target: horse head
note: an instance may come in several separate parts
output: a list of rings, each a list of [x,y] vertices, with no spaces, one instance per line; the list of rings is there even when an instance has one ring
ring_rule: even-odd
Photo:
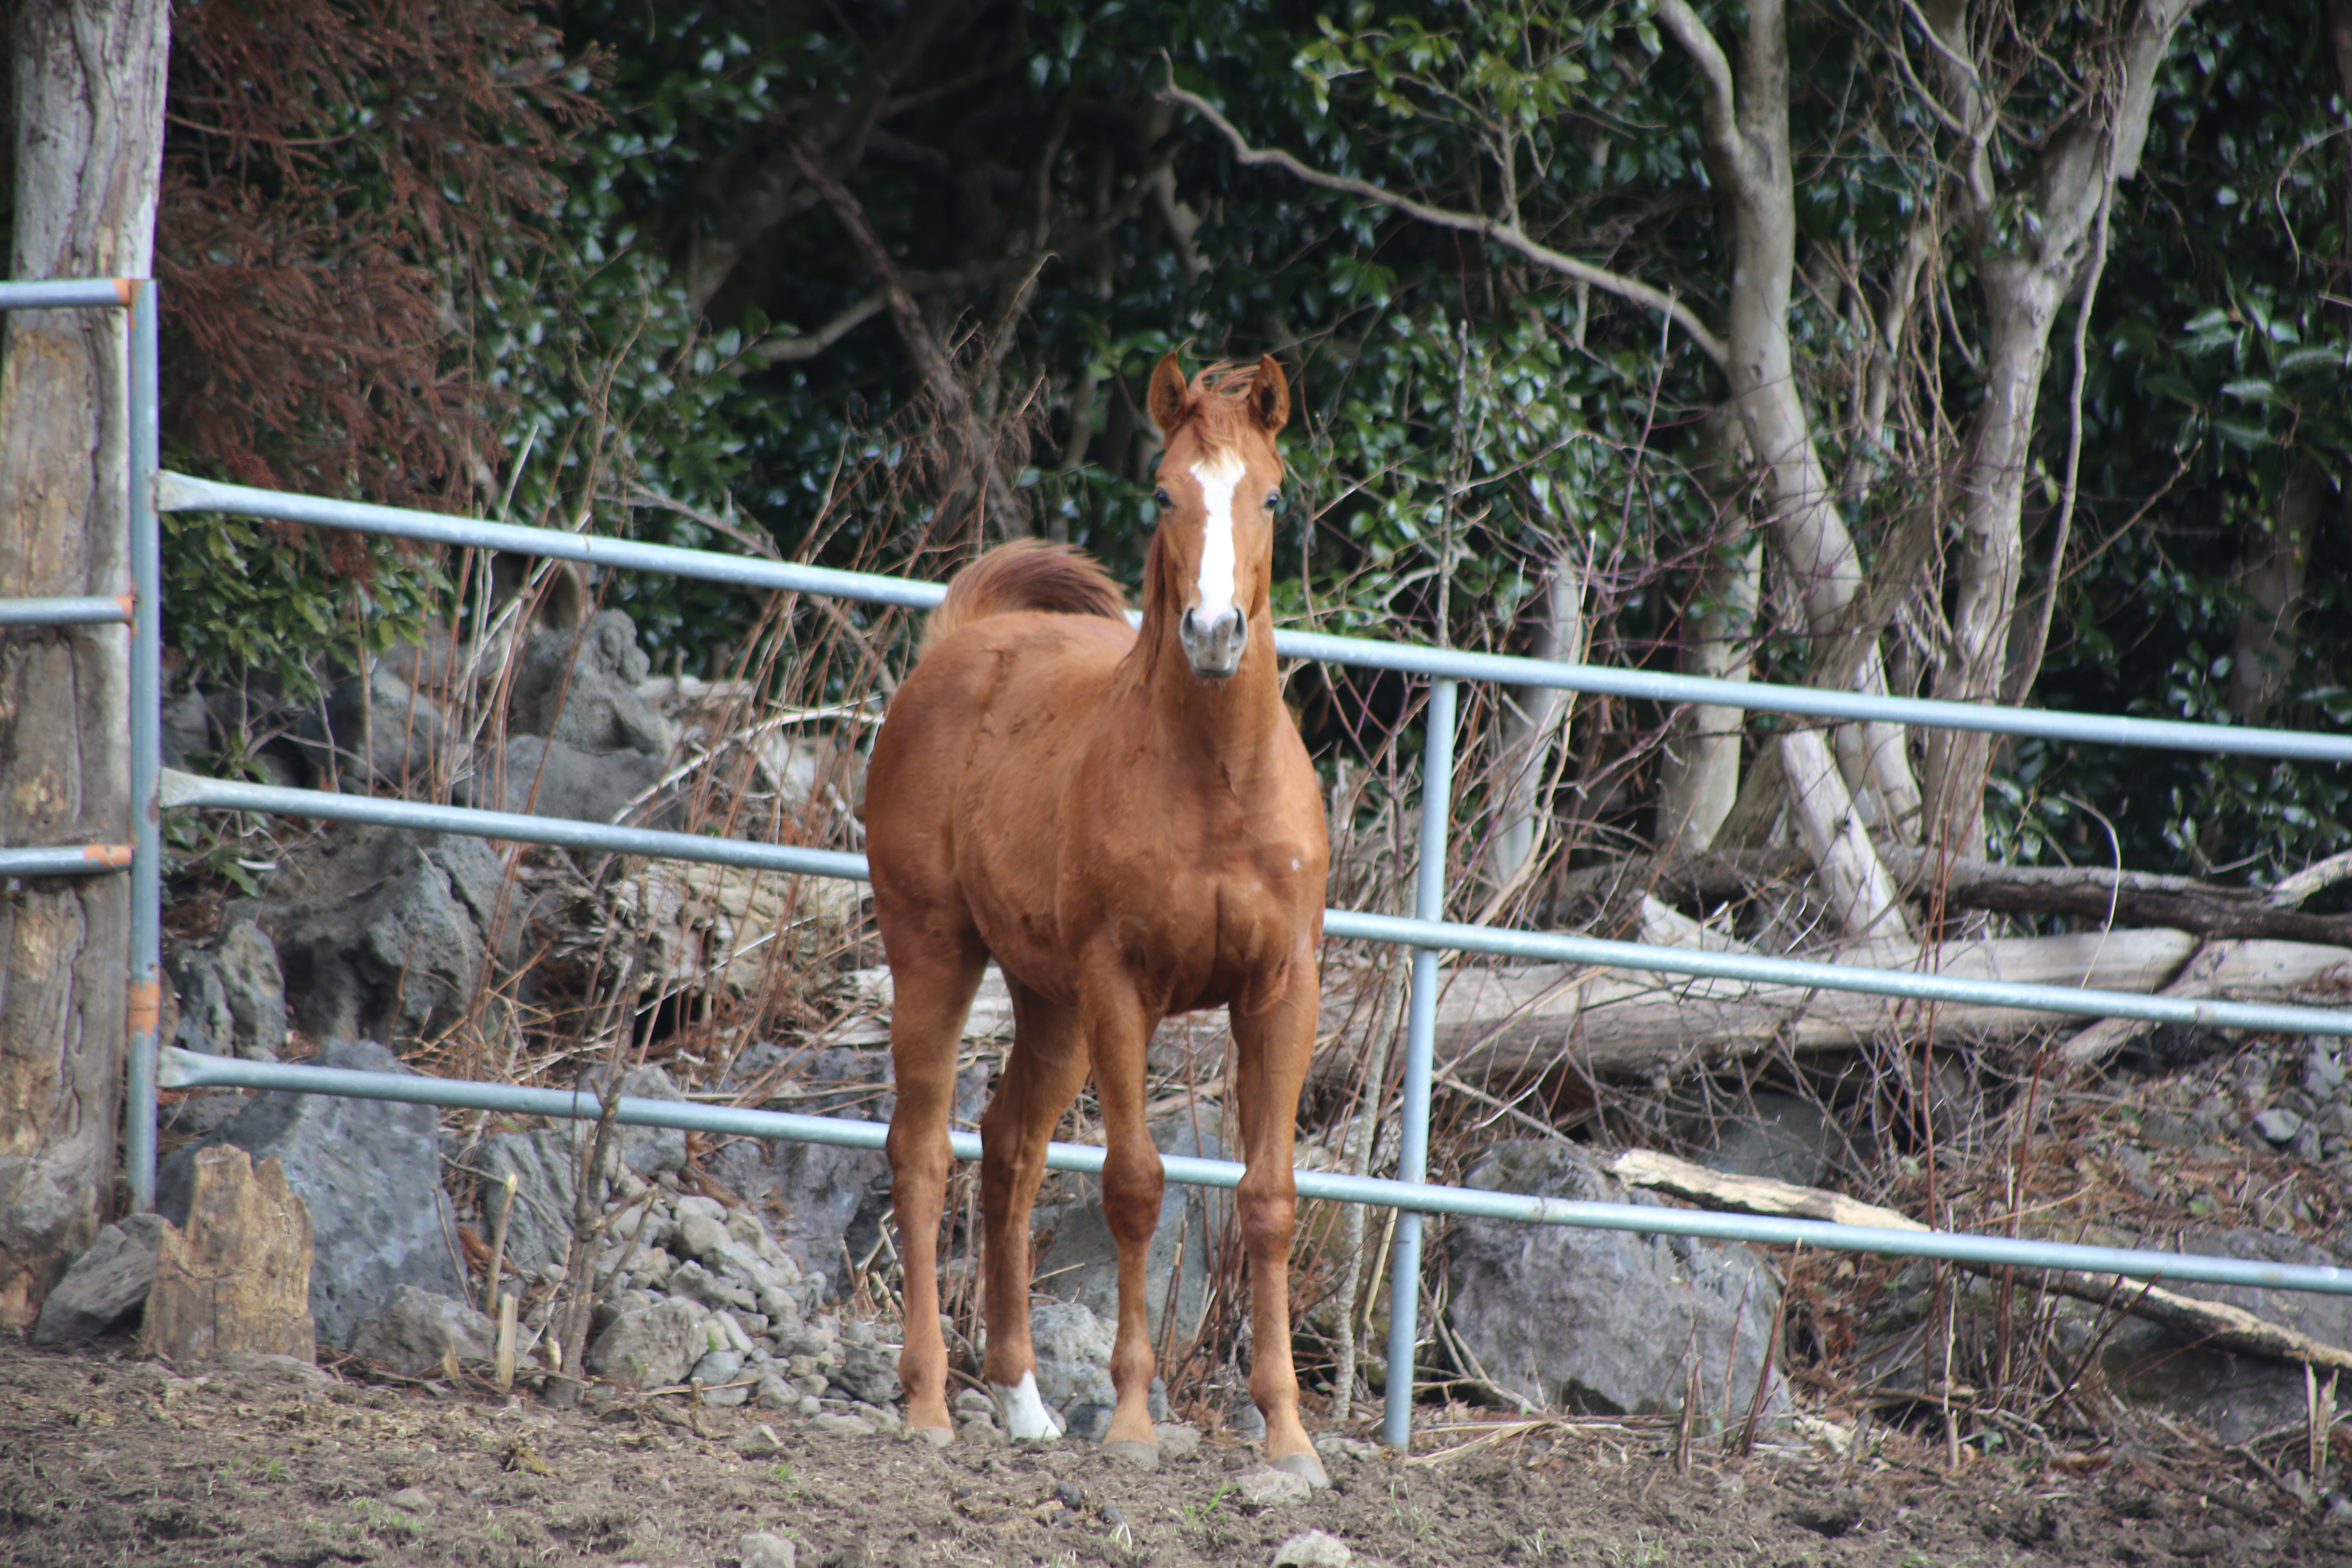
[[[1167,596],[1162,609],[1176,614],[1178,638],[1193,673],[1205,679],[1224,679],[1239,670],[1254,617],[1269,616],[1274,518],[1285,469],[1274,438],[1286,422],[1289,399],[1285,374],[1270,355],[1253,367],[1211,365],[1188,384],[1172,352],[1158,364],[1149,387],[1148,406],[1166,442],[1155,497],[1160,510],[1147,593]]]

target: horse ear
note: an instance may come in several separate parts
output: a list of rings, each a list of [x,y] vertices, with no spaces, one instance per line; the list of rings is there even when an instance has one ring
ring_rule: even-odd
[[[1147,408],[1164,438],[1171,437],[1191,412],[1191,401],[1189,388],[1175,353],[1171,351],[1160,362],[1151,377],[1147,396]]]
[[[1248,408],[1255,421],[1268,436],[1276,434],[1287,423],[1289,398],[1286,379],[1277,361],[1271,354],[1262,356],[1248,395]]]

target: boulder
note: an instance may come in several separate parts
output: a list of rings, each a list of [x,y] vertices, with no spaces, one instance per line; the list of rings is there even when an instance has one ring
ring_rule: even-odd
[[[1031,1332],[1039,1396],[1046,1405],[1066,1416],[1087,1406],[1098,1406],[1107,1411],[1116,1404],[1116,1393],[1108,1370],[1115,1337],[1115,1320],[1107,1321],[1081,1303],[1041,1300],[1032,1305]]]
[[[2105,1335],[2099,1358],[2111,1387],[2127,1400],[2194,1420],[2226,1443],[2243,1443],[2261,1432],[2306,1420],[2304,1371],[2299,1364],[2213,1349],[2161,1325],[2126,1316]],[[2268,1321],[2284,1325],[2330,1345],[2352,1346],[2352,1298],[2299,1291],[2166,1281],[2166,1289],[2200,1299],[2230,1303]],[[2181,1239],[2169,1236],[2122,1239],[2121,1245],[2182,1250],[2285,1264],[2343,1265],[2345,1258],[2278,1233],[2250,1228]],[[2101,1331],[2094,1313],[2061,1327],[2061,1342],[2076,1351]],[[2352,1406],[2352,1386],[2339,1393],[2339,1410]]]
[[[272,1091],[257,1096],[228,1123],[175,1152],[159,1169],[156,1210],[175,1224],[186,1224],[196,1154],[224,1143],[248,1151],[257,1163],[271,1156],[282,1161],[289,1187],[309,1209],[315,1241],[309,1302],[321,1342],[344,1346],[360,1322],[381,1312],[403,1284],[457,1299],[465,1294],[456,1266],[455,1218],[440,1186],[436,1111],[428,1106]],[[410,1070],[378,1043],[331,1041],[312,1065],[374,1072],[406,1073]]]
[[[1198,1333],[1206,1310],[1216,1238],[1225,1230],[1232,1210],[1232,1195],[1224,1190],[1168,1183],[1144,1270],[1152,1342],[1166,1343],[1167,1295],[1180,1242],[1184,1249],[1177,1289],[1175,1342],[1181,1346]],[[1073,1194],[1066,1203],[1039,1205],[1035,1223],[1053,1234],[1036,1266],[1039,1293],[1087,1306],[1097,1316],[1115,1323],[1118,1314],[1117,1251],[1101,1204],[1099,1180],[1090,1176],[1065,1177],[1064,1189]],[[1206,1104],[1165,1119],[1151,1128],[1154,1142],[1163,1155],[1230,1159],[1217,1133],[1218,1108]]]
[[[1776,1371],[1764,1362],[1781,1294],[1772,1272],[1748,1248],[1690,1238],[1465,1218],[1451,1232],[1449,1270],[1451,1331],[1495,1384],[1543,1407],[1601,1414],[1653,1414],[1681,1409],[1692,1357],[1696,1359],[1703,1411],[1745,1413],[1761,1378],[1771,1377],[1767,1413],[1786,1405]],[[1554,1142],[1523,1141],[1494,1145],[1470,1169],[1464,1184],[1475,1189],[1661,1206],[1652,1194],[1621,1188],[1582,1150]]]
[[[490,978],[485,964],[514,963],[523,922],[518,909],[499,907],[504,864],[486,842],[464,836],[434,836],[374,826],[336,826],[278,879],[293,893],[260,910],[258,919],[274,937],[296,1023],[315,1037],[420,1038],[459,1021]]]
[[[497,762],[497,778],[478,776],[467,784],[465,803],[479,808],[594,822],[612,822],[630,801],[656,784],[664,774],[662,759],[635,750],[594,754],[564,742],[526,734],[510,738]],[[645,825],[668,826],[676,824],[646,817]]]
[[[236,921],[212,942],[182,947],[172,958],[168,970],[179,1003],[174,1044],[201,1054],[274,1061],[286,1043],[288,1002],[277,949],[260,927],[248,919]]]
[[[637,647],[634,622],[622,611],[605,609],[577,628],[545,631],[533,636],[525,646],[514,686],[509,718],[512,732],[542,736],[594,754],[634,751],[662,758],[669,750],[667,729],[656,708],[637,689],[649,672],[648,657]]]
[[[78,1258],[44,1302],[31,1338],[37,1343],[59,1343],[95,1338],[126,1323],[143,1304],[154,1281],[158,1249],[164,1221],[155,1214],[133,1215],[101,1230],[92,1246]]]
[[[436,701],[405,681],[388,663],[372,658],[363,672],[336,682],[322,703],[306,707],[293,736],[321,782],[334,781],[346,790],[362,791],[380,783],[405,794],[432,795],[435,790],[424,787],[453,769],[462,739]]]
[[[577,1169],[594,1136],[593,1121],[570,1121],[526,1132],[489,1134],[482,1140],[480,1158],[488,1178],[485,1190],[498,1186],[509,1173],[517,1177],[517,1195],[508,1237],[508,1257],[525,1270],[562,1264],[568,1249]],[[685,1162],[685,1134],[677,1129],[624,1127],[616,1130],[617,1159],[604,1174],[609,1181],[625,1166],[646,1179],[680,1169]],[[683,1094],[659,1067],[645,1067],[620,1080],[624,1097],[677,1100]]]
[[[463,1360],[484,1361],[493,1354],[496,1329],[489,1319],[463,1301],[402,1284],[381,1313],[363,1321],[354,1329],[349,1348],[356,1354],[407,1375],[422,1375],[440,1369],[450,1353]]]
[[[823,1275],[836,1284],[844,1278],[844,1253],[861,1259],[875,1247],[889,1211],[889,1170],[883,1152],[792,1142],[745,1139],[730,1142],[705,1163],[712,1177],[770,1219],[778,1243],[807,1276]],[[834,1047],[791,1058],[793,1099],[774,1100],[767,1109],[887,1122],[895,1107],[887,1051]],[[762,1042],[741,1052],[723,1085],[738,1089],[761,1079],[788,1061],[782,1047]],[[985,1102],[989,1067],[977,1061],[960,1074],[954,1116],[959,1126],[974,1124]]]
[[[685,1382],[690,1371],[713,1351],[707,1310],[693,1301],[672,1296],[652,1305],[623,1311],[593,1340],[585,1357],[590,1372],[640,1388],[675,1385]]]
[[[1704,1163],[1708,1168],[1732,1174],[1769,1179],[1803,1186],[1818,1185],[1830,1163],[1834,1136],[1827,1117],[1817,1103],[1790,1095],[1759,1092],[1751,1097],[1751,1111],[1727,1121]]]

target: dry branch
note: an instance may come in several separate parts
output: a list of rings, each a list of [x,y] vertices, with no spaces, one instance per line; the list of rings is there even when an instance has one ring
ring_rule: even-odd
[[[1597,1077],[1640,1078],[1744,1059],[1782,1047],[1801,1052],[1845,1048],[1887,1036],[1981,1040],[2017,1037],[2062,1020],[2027,1008],[1921,1004],[1862,994],[1555,965],[1463,967],[1452,972],[1437,1006],[1436,1050],[1438,1064],[1467,1081],[1527,1077],[1567,1066]],[[2137,931],[1945,942],[1923,950],[1911,940],[1884,939],[1845,948],[1832,961],[1864,967],[2147,994],[2174,983],[2201,944],[2195,936],[2177,931]],[[2200,994],[2241,1000],[2279,1001],[2352,993],[2352,949],[2274,942],[2220,943]],[[1318,1065],[1321,1076],[1347,1070],[1349,1052],[1332,1049]]]
[[[2332,1368],[2352,1368],[2352,1353],[2225,1302],[2208,1301],[2155,1285],[2143,1286],[2105,1276],[2054,1269],[2041,1271],[2043,1283],[2053,1290],[2101,1305],[2110,1305],[2184,1332],[2214,1348]],[[1892,1229],[1923,1231],[1930,1228],[1900,1214],[1822,1190],[1765,1179],[1727,1175],[1651,1151],[1631,1149],[1615,1156],[1605,1167],[1621,1181],[1717,1208],[1768,1215],[1811,1218]],[[1961,1264],[1980,1274],[1990,1268]]]

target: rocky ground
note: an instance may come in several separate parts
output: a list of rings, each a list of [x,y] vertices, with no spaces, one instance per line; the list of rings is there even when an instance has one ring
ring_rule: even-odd
[[[374,1383],[258,1356],[179,1371],[140,1358],[120,1340],[57,1352],[0,1340],[0,1563],[31,1564],[621,1563],[862,1568],[933,1563],[1176,1565],[1556,1563],[1716,1564],[2304,1563],[2352,1560],[2352,1531],[2245,1477],[2212,1471],[2185,1485],[2175,1457],[2129,1445],[2035,1463],[1975,1458],[1955,1473],[1898,1430],[1841,1458],[1831,1428],[1769,1438],[1742,1460],[1699,1445],[1678,1471],[1668,1422],[1433,1423],[1409,1462],[1364,1443],[1327,1443],[1334,1486],[1305,1499],[1272,1493],[1250,1447],[1216,1435],[1146,1474],[1084,1443],[1010,1446],[972,1431],[946,1451],[897,1435],[849,1433],[654,1396],[562,1413],[472,1381]]]

